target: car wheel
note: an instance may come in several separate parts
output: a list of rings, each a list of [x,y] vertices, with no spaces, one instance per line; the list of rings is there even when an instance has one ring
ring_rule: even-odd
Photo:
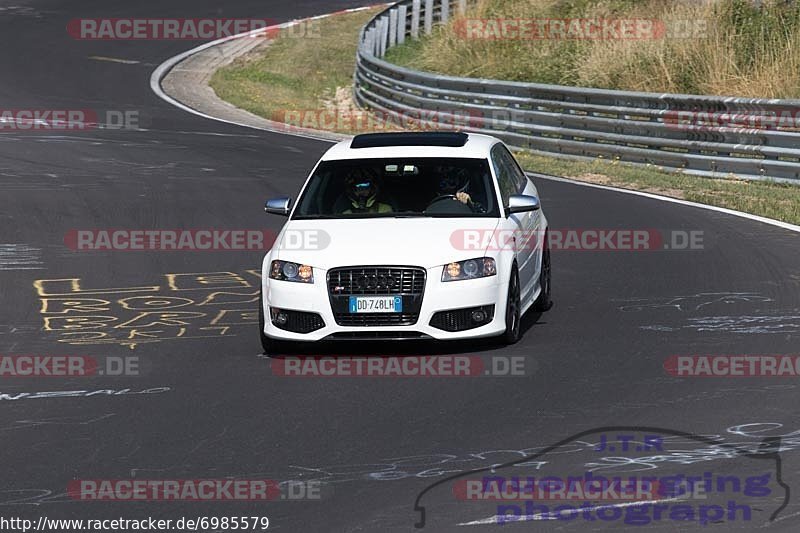
[[[549,310],[552,306],[551,293],[551,268],[550,251],[549,247],[546,247],[543,254],[542,261],[542,266],[539,281],[541,289],[540,294],[534,303],[533,307],[535,311],[542,312]]]
[[[276,355],[287,352],[287,348],[286,343],[273,339],[264,334],[265,322],[265,316],[263,308],[263,299],[261,291],[259,291],[259,307],[258,311],[260,340],[264,355]]]
[[[520,299],[520,288],[518,271],[515,265],[510,278],[506,306],[506,330],[502,338],[503,342],[508,345],[516,343],[520,337],[521,308]]]

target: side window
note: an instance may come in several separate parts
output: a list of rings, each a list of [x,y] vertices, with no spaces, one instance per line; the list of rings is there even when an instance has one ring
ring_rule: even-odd
[[[503,156],[504,147],[500,144],[496,144],[492,149],[491,154],[492,164],[496,174],[502,198],[503,207],[508,205],[510,196],[517,193],[517,190],[512,170],[508,163],[508,159]]]
[[[516,194],[521,194],[527,185],[527,178],[524,173],[520,168],[513,156],[504,146],[498,144],[500,156],[502,160],[509,169],[510,174],[514,183]]]

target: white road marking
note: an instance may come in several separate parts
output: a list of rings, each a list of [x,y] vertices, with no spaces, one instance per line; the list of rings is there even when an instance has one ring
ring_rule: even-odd
[[[0,271],[15,270],[39,270],[44,268],[42,260],[42,252],[41,248],[32,247],[26,244],[0,244]]]
[[[104,61],[125,64],[138,64],[141,62],[137,60],[130,60],[110,57],[104,56],[96,56],[92,55],[94,56],[89,56],[89,59],[99,61]]]

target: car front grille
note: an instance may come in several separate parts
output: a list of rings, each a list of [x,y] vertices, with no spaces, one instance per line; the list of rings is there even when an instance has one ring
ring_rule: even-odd
[[[327,277],[329,297],[335,321],[339,326],[362,327],[389,326],[406,326],[416,324],[419,317],[426,280],[426,270],[419,267],[375,266],[361,266],[331,269]],[[350,296],[401,296],[404,310],[400,313],[349,313],[349,300]]]
[[[331,295],[408,295],[423,294],[425,283],[426,272],[423,268],[408,267],[355,267],[332,269],[328,275],[328,287]]]

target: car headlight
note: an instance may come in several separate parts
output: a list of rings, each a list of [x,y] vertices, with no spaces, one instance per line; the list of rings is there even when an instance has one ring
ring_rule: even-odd
[[[444,267],[442,277],[442,282],[472,279],[497,275],[496,264],[494,258],[485,257],[446,264]]]
[[[269,278],[273,279],[285,281],[307,283],[314,283],[313,272],[313,267],[286,261],[276,260],[272,260]]]

